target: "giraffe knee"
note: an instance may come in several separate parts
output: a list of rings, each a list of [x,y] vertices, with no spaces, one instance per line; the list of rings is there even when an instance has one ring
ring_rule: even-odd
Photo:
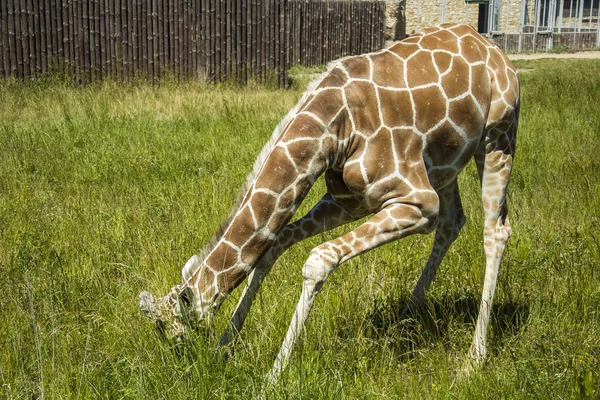
[[[323,246],[319,246],[312,250],[311,254],[305,263],[302,269],[302,274],[305,281],[311,281],[317,284],[324,282],[337,265],[337,260],[326,252],[326,250],[321,248]]]

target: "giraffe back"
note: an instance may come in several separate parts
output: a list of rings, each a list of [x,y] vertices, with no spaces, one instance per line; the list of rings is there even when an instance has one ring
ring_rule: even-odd
[[[328,73],[300,108],[289,132],[290,136],[297,135],[303,127],[316,125],[325,127],[325,132],[335,135],[335,144],[324,141],[322,146],[331,151],[328,168],[339,170],[344,190],[364,200],[362,206],[368,210],[375,210],[391,198],[409,198],[415,191],[431,186],[437,190],[451,182],[474,154],[480,144],[491,131],[506,132],[505,125],[513,123],[518,105],[518,81],[516,70],[509,60],[495,45],[467,25],[444,25],[423,32],[377,52],[343,59],[331,66]],[[507,135],[498,135],[493,140],[512,141]]]

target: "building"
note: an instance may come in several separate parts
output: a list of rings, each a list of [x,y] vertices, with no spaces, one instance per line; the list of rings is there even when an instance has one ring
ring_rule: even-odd
[[[470,24],[480,32],[491,36],[501,34],[546,33],[597,33],[596,46],[600,46],[599,9],[600,0],[388,0],[387,36],[391,40],[398,40],[427,27],[449,22]]]

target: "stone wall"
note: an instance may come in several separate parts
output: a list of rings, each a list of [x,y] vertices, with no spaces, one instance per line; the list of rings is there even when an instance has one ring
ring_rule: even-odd
[[[465,23],[477,28],[479,13],[479,4],[466,4],[464,0],[387,0],[387,16],[386,31],[388,39],[397,40],[431,26],[437,25],[441,23]],[[521,0],[500,0],[498,12],[498,30],[513,33],[519,32]]]

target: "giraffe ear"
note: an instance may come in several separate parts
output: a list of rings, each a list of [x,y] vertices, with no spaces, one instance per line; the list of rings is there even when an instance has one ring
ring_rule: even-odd
[[[186,282],[192,279],[193,275],[200,267],[200,260],[198,256],[194,255],[186,262],[182,270],[182,282]]]
[[[193,321],[195,321],[195,297],[191,287],[187,286],[183,290],[180,294],[178,299],[182,320],[186,325],[191,326],[193,325]]]

